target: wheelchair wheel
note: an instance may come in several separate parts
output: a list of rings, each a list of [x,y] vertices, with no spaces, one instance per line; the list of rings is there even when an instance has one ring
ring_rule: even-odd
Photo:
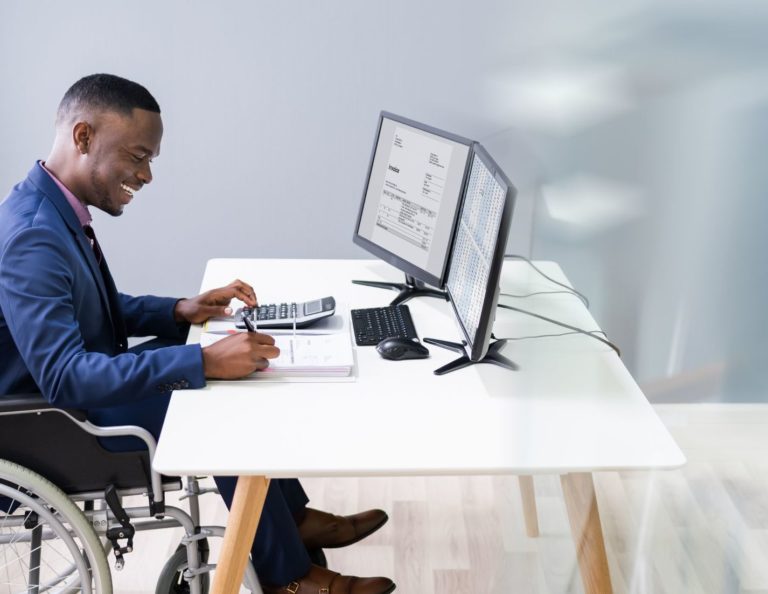
[[[0,593],[74,592],[112,594],[111,577],[106,556],[99,539],[83,512],[59,489],[40,475],[9,461],[0,459]]]
[[[185,546],[180,546],[168,560],[163,567],[160,573],[155,592],[157,594],[188,594],[191,592],[190,585],[182,576],[188,565],[187,551]],[[201,590],[201,594],[208,594],[210,586],[210,573],[205,573],[199,576]]]

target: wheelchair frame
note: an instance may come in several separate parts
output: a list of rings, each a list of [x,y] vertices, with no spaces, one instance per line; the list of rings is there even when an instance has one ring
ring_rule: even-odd
[[[207,537],[222,537],[225,529],[219,526],[200,526],[198,496],[217,489],[200,488],[198,477],[187,477],[183,499],[188,499],[189,513],[177,507],[165,506],[165,491],[181,490],[183,481],[177,477],[164,477],[152,469],[150,463],[156,448],[155,438],[143,428],[134,426],[99,427],[88,421],[82,411],[60,409],[51,405],[37,393],[0,397],[0,459],[7,460],[0,465],[0,496],[9,495],[38,510],[23,516],[0,509],[0,552],[4,545],[30,541],[28,582],[23,591],[37,594],[40,590],[40,553],[43,541],[56,538],[64,540],[71,552],[73,546],[65,541],[78,537],[81,544],[80,559],[74,559],[74,571],[92,576],[105,568],[109,578],[98,577],[95,590],[99,594],[110,594],[112,590],[107,558],[110,550],[115,554],[115,569],[122,570],[125,554],[133,551],[133,535],[138,531],[182,527],[184,534],[178,549],[160,573],[157,592],[165,594],[163,583],[171,584],[181,571],[191,594],[206,594],[210,579],[209,572],[216,567],[207,562]],[[132,452],[110,452],[102,447],[97,438],[135,436],[145,444],[146,449]],[[50,444],[29,443],[29,431],[39,431],[67,443],[66,449],[52,450]],[[262,594],[253,566],[248,563],[243,584],[255,594]],[[128,495],[148,495],[148,505],[124,508],[121,501]],[[9,537],[3,533],[3,526],[24,528],[27,532],[14,533]],[[74,589],[91,592],[91,585],[74,581]],[[62,458],[80,458],[78,466],[61,464]],[[60,576],[53,586],[66,582],[69,576]],[[44,530],[38,523],[39,516],[50,526]],[[186,548],[186,564],[179,552]],[[64,519],[46,515],[47,510]]]

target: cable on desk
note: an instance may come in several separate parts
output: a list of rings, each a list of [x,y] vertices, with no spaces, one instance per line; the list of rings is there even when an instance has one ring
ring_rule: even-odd
[[[594,330],[592,331],[586,331],[582,332],[576,331],[571,331],[560,333],[546,334],[511,337],[498,337],[494,335],[494,338],[498,340],[515,341],[555,337],[560,337],[570,335],[583,334],[581,333],[592,334],[601,334],[605,335],[605,332],[600,330]]]
[[[621,353],[618,347],[611,342],[596,335],[596,331],[587,331],[577,327],[549,318],[545,316],[509,305],[498,303],[498,307],[518,312],[564,327],[577,333],[589,336],[605,344],[614,350],[620,358],[621,357]]]
[[[580,299],[589,310],[590,305],[587,297],[577,290],[552,278],[539,269],[530,259],[524,256],[515,254],[505,254],[504,259],[518,259],[526,262],[540,275],[551,282],[566,289],[565,292],[572,293]],[[529,295],[515,295],[505,294],[514,297],[525,297],[539,293],[533,293]],[[545,294],[550,292],[541,292]]]
[[[574,291],[568,290],[557,290],[553,291],[540,291],[524,294],[515,294],[503,292],[500,292],[500,295],[515,298],[525,298],[534,296],[538,295],[557,294],[567,294],[579,298],[582,303],[584,302]]]

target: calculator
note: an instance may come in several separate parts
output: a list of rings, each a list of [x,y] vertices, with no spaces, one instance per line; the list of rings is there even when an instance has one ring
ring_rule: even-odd
[[[235,313],[235,324],[237,328],[246,328],[243,318],[244,314],[248,316],[258,329],[275,329],[282,328],[289,329],[294,327],[294,320],[296,328],[304,328],[324,318],[334,315],[336,303],[334,297],[324,297],[319,299],[303,302],[286,302],[261,305],[255,308],[239,308]]]

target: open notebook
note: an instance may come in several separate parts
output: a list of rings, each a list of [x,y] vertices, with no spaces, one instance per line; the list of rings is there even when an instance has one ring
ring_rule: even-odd
[[[257,371],[246,379],[258,379],[299,377],[316,378],[350,376],[354,367],[354,359],[350,335],[346,332],[320,335],[314,334],[274,335],[276,345],[280,350],[280,357],[271,360],[268,368],[262,371]],[[201,347],[205,347],[225,337],[225,335],[202,332],[200,339]]]

